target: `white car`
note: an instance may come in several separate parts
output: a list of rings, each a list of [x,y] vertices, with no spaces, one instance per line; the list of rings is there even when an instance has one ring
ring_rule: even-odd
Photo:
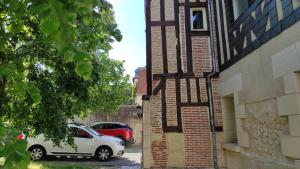
[[[71,146],[64,142],[61,143],[61,147],[55,146],[52,141],[48,140],[46,141],[43,135],[40,135],[34,138],[27,138],[28,144],[28,149],[31,153],[32,160],[40,160],[48,156],[80,156],[84,157],[88,156],[92,156],[96,158],[101,161],[108,161],[111,157],[122,156],[124,153],[124,143],[121,139],[114,137],[101,135],[92,129],[82,125],[76,124],[68,124],[69,129],[74,133],[74,142],[77,147],[77,150]]]

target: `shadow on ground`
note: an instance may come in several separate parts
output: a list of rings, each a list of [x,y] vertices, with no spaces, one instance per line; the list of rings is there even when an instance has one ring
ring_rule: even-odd
[[[125,154],[121,157],[115,157],[110,160],[106,162],[101,162],[93,158],[78,158],[72,157],[74,158],[60,157],[50,157],[43,161],[50,164],[53,163],[60,165],[70,164],[74,164],[80,166],[84,166],[89,167],[93,169],[100,169],[104,168],[113,169],[136,169],[140,168],[141,164],[142,149],[141,146],[130,146],[125,149]]]

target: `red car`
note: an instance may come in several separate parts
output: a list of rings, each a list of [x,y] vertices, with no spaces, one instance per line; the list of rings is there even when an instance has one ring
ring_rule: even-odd
[[[125,144],[125,145],[132,144],[134,143],[133,130],[127,124],[115,122],[97,122],[89,127],[95,130],[99,133],[105,135],[114,136],[119,138],[123,140]]]

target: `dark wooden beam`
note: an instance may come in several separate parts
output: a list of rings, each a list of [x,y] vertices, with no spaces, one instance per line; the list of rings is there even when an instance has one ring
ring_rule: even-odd
[[[175,21],[151,21],[151,26],[175,26]]]
[[[151,20],[151,0],[145,0],[145,9],[146,27],[146,68],[147,86],[147,95],[152,95],[152,47],[151,40],[152,42],[151,35],[151,24],[150,26]]]

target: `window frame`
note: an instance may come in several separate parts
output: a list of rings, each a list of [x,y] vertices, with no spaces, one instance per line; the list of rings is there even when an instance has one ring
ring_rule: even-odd
[[[194,8],[190,8],[190,23],[191,31],[195,31],[199,32],[204,31],[208,31],[207,13],[207,11],[206,7],[192,7]],[[203,27],[203,29],[194,29],[193,24],[193,12],[196,11],[202,11]]]

